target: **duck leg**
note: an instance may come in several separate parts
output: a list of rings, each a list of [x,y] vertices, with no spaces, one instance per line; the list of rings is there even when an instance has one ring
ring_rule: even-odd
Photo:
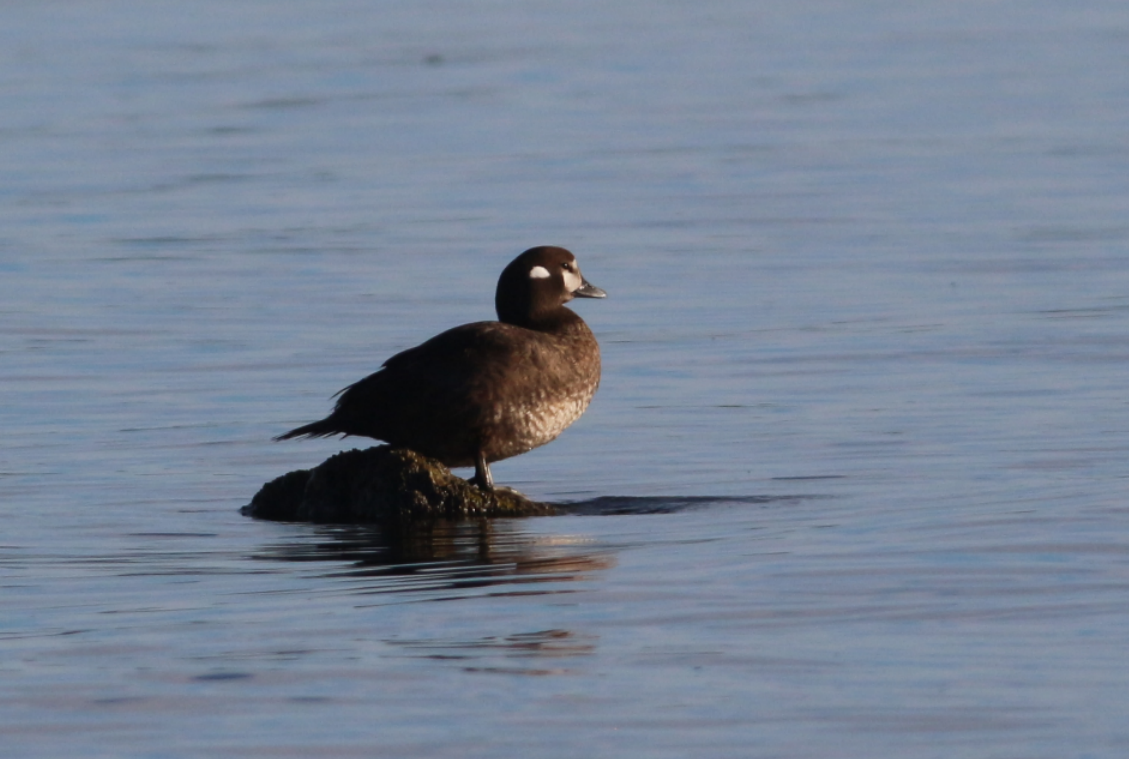
[[[493,490],[493,479],[484,452],[480,451],[475,455],[475,474],[471,481],[474,484],[481,490],[489,492]]]

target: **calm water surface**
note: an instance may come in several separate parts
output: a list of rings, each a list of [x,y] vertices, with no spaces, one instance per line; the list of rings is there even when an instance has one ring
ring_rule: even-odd
[[[1129,751],[1129,220],[1129,7],[1120,2],[517,2],[147,4],[7,2],[0,31],[0,426],[0,741],[10,757],[398,756],[427,757],[1124,757]],[[496,478],[539,498],[584,504],[568,517],[439,525],[408,532],[255,522],[237,513],[263,482],[339,451],[340,441],[273,444],[269,437],[325,413],[331,393],[442,328],[491,316],[495,277],[515,254],[536,243],[570,246],[608,300],[575,304],[604,345],[605,381],[589,413],[553,445],[494,467]]]

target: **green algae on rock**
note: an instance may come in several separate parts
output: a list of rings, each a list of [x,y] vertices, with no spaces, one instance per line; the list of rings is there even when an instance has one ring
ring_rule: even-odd
[[[500,488],[487,492],[453,474],[442,464],[407,449],[382,445],[363,450],[356,449],[338,453],[313,469],[293,471],[265,484],[242,511],[244,515],[264,519],[326,523],[365,523],[437,518],[529,516],[557,514],[553,505],[532,501],[512,490]]]

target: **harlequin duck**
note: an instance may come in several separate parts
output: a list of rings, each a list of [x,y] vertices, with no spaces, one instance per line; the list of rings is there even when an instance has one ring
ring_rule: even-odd
[[[373,438],[432,457],[450,467],[475,466],[474,483],[483,490],[493,489],[490,463],[518,455],[552,441],[584,412],[598,387],[601,369],[598,343],[583,319],[563,305],[575,297],[604,298],[607,293],[584,280],[573,254],[564,248],[545,246],[526,250],[504,269],[497,284],[495,303],[498,319],[455,327],[388,359],[379,371],[342,390],[332,413],[325,419],[292,430],[274,439],[359,435]]]

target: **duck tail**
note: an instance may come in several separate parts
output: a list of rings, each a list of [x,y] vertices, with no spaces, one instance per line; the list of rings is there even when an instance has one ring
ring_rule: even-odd
[[[322,437],[328,437],[342,432],[332,420],[331,417],[302,426],[280,435],[273,438],[274,441],[281,441],[299,437],[309,437],[313,438]]]

